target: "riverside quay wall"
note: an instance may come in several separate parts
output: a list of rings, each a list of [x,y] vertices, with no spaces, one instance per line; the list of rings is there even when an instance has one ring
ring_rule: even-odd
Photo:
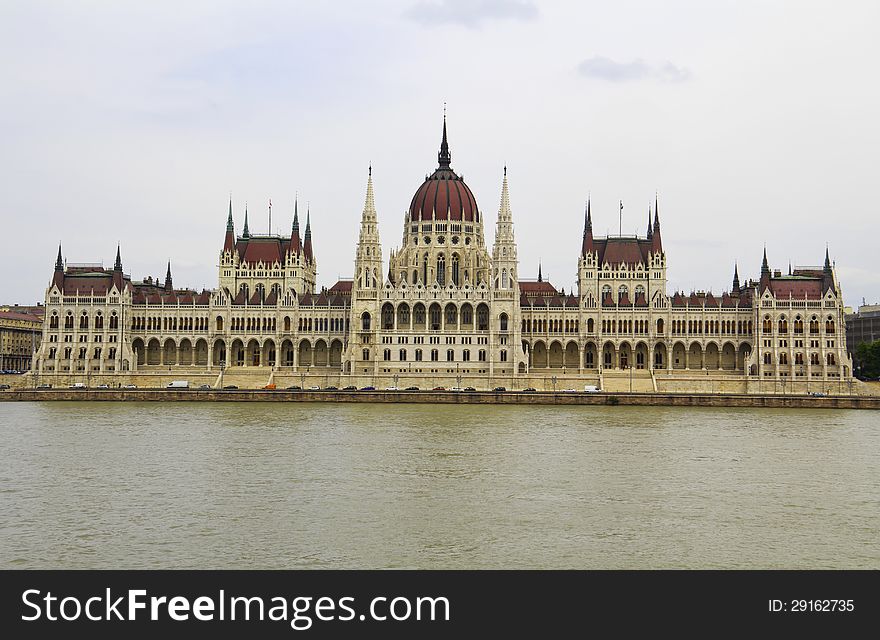
[[[784,395],[726,394],[612,393],[597,392],[445,391],[352,391],[330,390],[311,391],[269,390],[130,389],[47,389],[31,390],[19,389],[0,392],[0,401],[210,401],[236,402],[249,401],[274,402],[398,403],[445,404],[563,405],[659,406],[716,407],[810,408],[823,409],[880,409],[880,396],[806,396]]]

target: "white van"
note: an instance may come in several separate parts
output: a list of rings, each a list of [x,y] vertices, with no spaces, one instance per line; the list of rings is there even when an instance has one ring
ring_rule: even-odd
[[[86,384],[81,382],[75,382],[68,387],[71,389],[84,389],[86,388]]]
[[[172,388],[176,389],[180,388],[185,389],[189,388],[189,382],[184,380],[184,381],[179,380],[177,381],[173,381],[167,384],[167,388],[171,389]]]
[[[596,393],[600,391],[599,387],[598,387],[594,385],[586,385],[584,388],[584,392],[589,393]]]

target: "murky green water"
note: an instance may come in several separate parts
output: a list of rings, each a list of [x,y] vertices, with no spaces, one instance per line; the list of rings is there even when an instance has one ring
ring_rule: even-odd
[[[590,407],[534,407],[265,403],[41,403],[0,404],[0,568],[880,568],[880,413],[852,411]]]

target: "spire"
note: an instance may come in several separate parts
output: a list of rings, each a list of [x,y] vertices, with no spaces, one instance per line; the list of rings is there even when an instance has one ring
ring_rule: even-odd
[[[249,238],[250,236],[249,230],[248,227],[248,214],[247,205],[246,203],[245,212],[245,216],[243,232],[243,238]]]
[[[121,257],[120,246],[118,243],[117,248],[117,252],[114,267],[114,271],[122,271],[122,264]]]
[[[827,291],[834,287],[834,279],[832,265],[827,244],[826,247],[826,254],[823,269],[823,291]]]
[[[371,165],[368,166],[368,177],[364,208],[362,217],[363,221],[376,222],[376,214],[374,197]]]
[[[305,257],[308,261],[312,261],[313,257],[310,222],[310,206],[307,204],[307,219],[304,238],[303,249]]]
[[[298,206],[298,196],[295,200],[295,204],[293,220],[292,227],[292,234],[298,234],[299,232]]]
[[[62,250],[61,243],[59,243],[58,252],[55,265],[55,271],[63,271],[64,265],[62,255]]]
[[[231,194],[230,196],[228,214],[225,238],[223,250],[224,252],[229,251],[233,251],[235,246],[235,238],[233,216]]]
[[[735,263],[735,269],[732,288],[732,293],[736,294],[740,294],[740,285],[738,273],[738,264]]]
[[[655,252],[662,251],[662,240],[660,232],[659,209],[659,198],[657,193],[655,192],[654,218],[653,231],[651,235],[652,244],[652,248]]]
[[[540,261],[539,260],[538,278],[538,282],[543,282],[542,273],[542,269]]]
[[[165,279],[165,284],[164,286],[165,290],[169,292],[173,290],[171,270],[170,263],[170,259],[167,265],[167,269]]]
[[[505,164],[503,172],[503,177],[501,199],[498,220],[507,222],[511,220],[512,216],[510,205],[508,181],[507,178],[507,168]]]
[[[771,272],[769,266],[768,259],[767,261],[766,244],[763,253],[760,280],[760,291],[762,292],[770,286]]]
[[[791,261],[789,261],[788,268],[788,275],[791,276],[792,274],[792,268]]]
[[[653,234],[652,220],[651,211],[651,207],[649,203],[647,222],[647,229],[646,238],[651,241]]]
[[[451,163],[451,157],[447,137],[445,105],[444,106],[443,128],[442,139],[438,159],[439,167],[443,169],[450,169]]]
[[[589,197],[585,205],[585,216],[583,237],[582,246],[582,257],[594,251],[592,226],[591,211],[591,201]]]

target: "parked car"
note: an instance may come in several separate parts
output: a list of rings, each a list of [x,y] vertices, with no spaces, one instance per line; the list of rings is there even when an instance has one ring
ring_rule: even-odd
[[[476,390],[474,387],[470,386],[463,388],[463,391],[468,392],[475,392]]]
[[[295,391],[299,391],[302,390],[302,387],[297,385],[295,385],[287,387],[287,390]]]
[[[178,380],[170,382],[165,386],[170,389],[189,389],[189,382],[185,380]]]
[[[536,392],[536,389],[532,387],[528,387],[528,388],[523,389],[523,392],[527,392],[531,393],[532,392]]]
[[[826,397],[827,395],[826,393],[822,392],[811,392],[811,394],[809,395],[816,397]]]
[[[238,386],[233,384],[227,384],[227,385],[223,387],[226,391],[236,391],[238,388]]]
[[[108,384],[100,384],[95,388],[100,389],[108,389],[110,388]]]
[[[122,386],[123,389],[137,389],[137,386],[133,384],[127,384]]]
[[[38,390],[42,390],[51,389],[53,385],[49,384],[41,384],[36,387]]]
[[[325,390],[330,391],[334,391],[338,390],[338,387],[334,386],[329,386],[324,389]]]
[[[321,389],[319,386],[315,385],[311,386],[310,386],[308,390],[311,391],[320,391]]]
[[[400,389],[398,387],[394,386],[390,386],[385,388],[385,391],[399,391]]]
[[[452,387],[448,390],[454,392],[461,392],[463,388],[459,387]]]
[[[600,388],[594,385],[586,385],[584,388],[584,392],[591,393],[596,393],[600,391]]]
[[[264,390],[274,390],[276,389],[276,385],[272,383],[271,383],[264,386],[263,387]]]
[[[574,389],[572,388],[562,389],[563,394],[564,393],[576,393],[578,392]]]
[[[74,384],[69,385],[69,389],[85,389],[87,388],[85,383],[79,382],[72,383]]]
[[[353,385],[350,385],[343,388],[343,391],[356,391],[357,389],[357,387]]]
[[[498,386],[493,389],[494,392],[506,392],[506,388],[502,386]]]
[[[377,389],[373,386],[365,386],[360,389],[360,391],[374,391]]]
[[[418,391],[420,390],[418,386],[410,386],[405,389],[407,391]]]
[[[208,390],[212,389],[211,385],[205,384],[203,384],[198,387],[199,390]]]
[[[10,385],[6,384],[0,384],[0,390],[6,390],[10,389]]]
[[[438,386],[433,388],[433,391],[446,391],[445,387],[441,386]]]

